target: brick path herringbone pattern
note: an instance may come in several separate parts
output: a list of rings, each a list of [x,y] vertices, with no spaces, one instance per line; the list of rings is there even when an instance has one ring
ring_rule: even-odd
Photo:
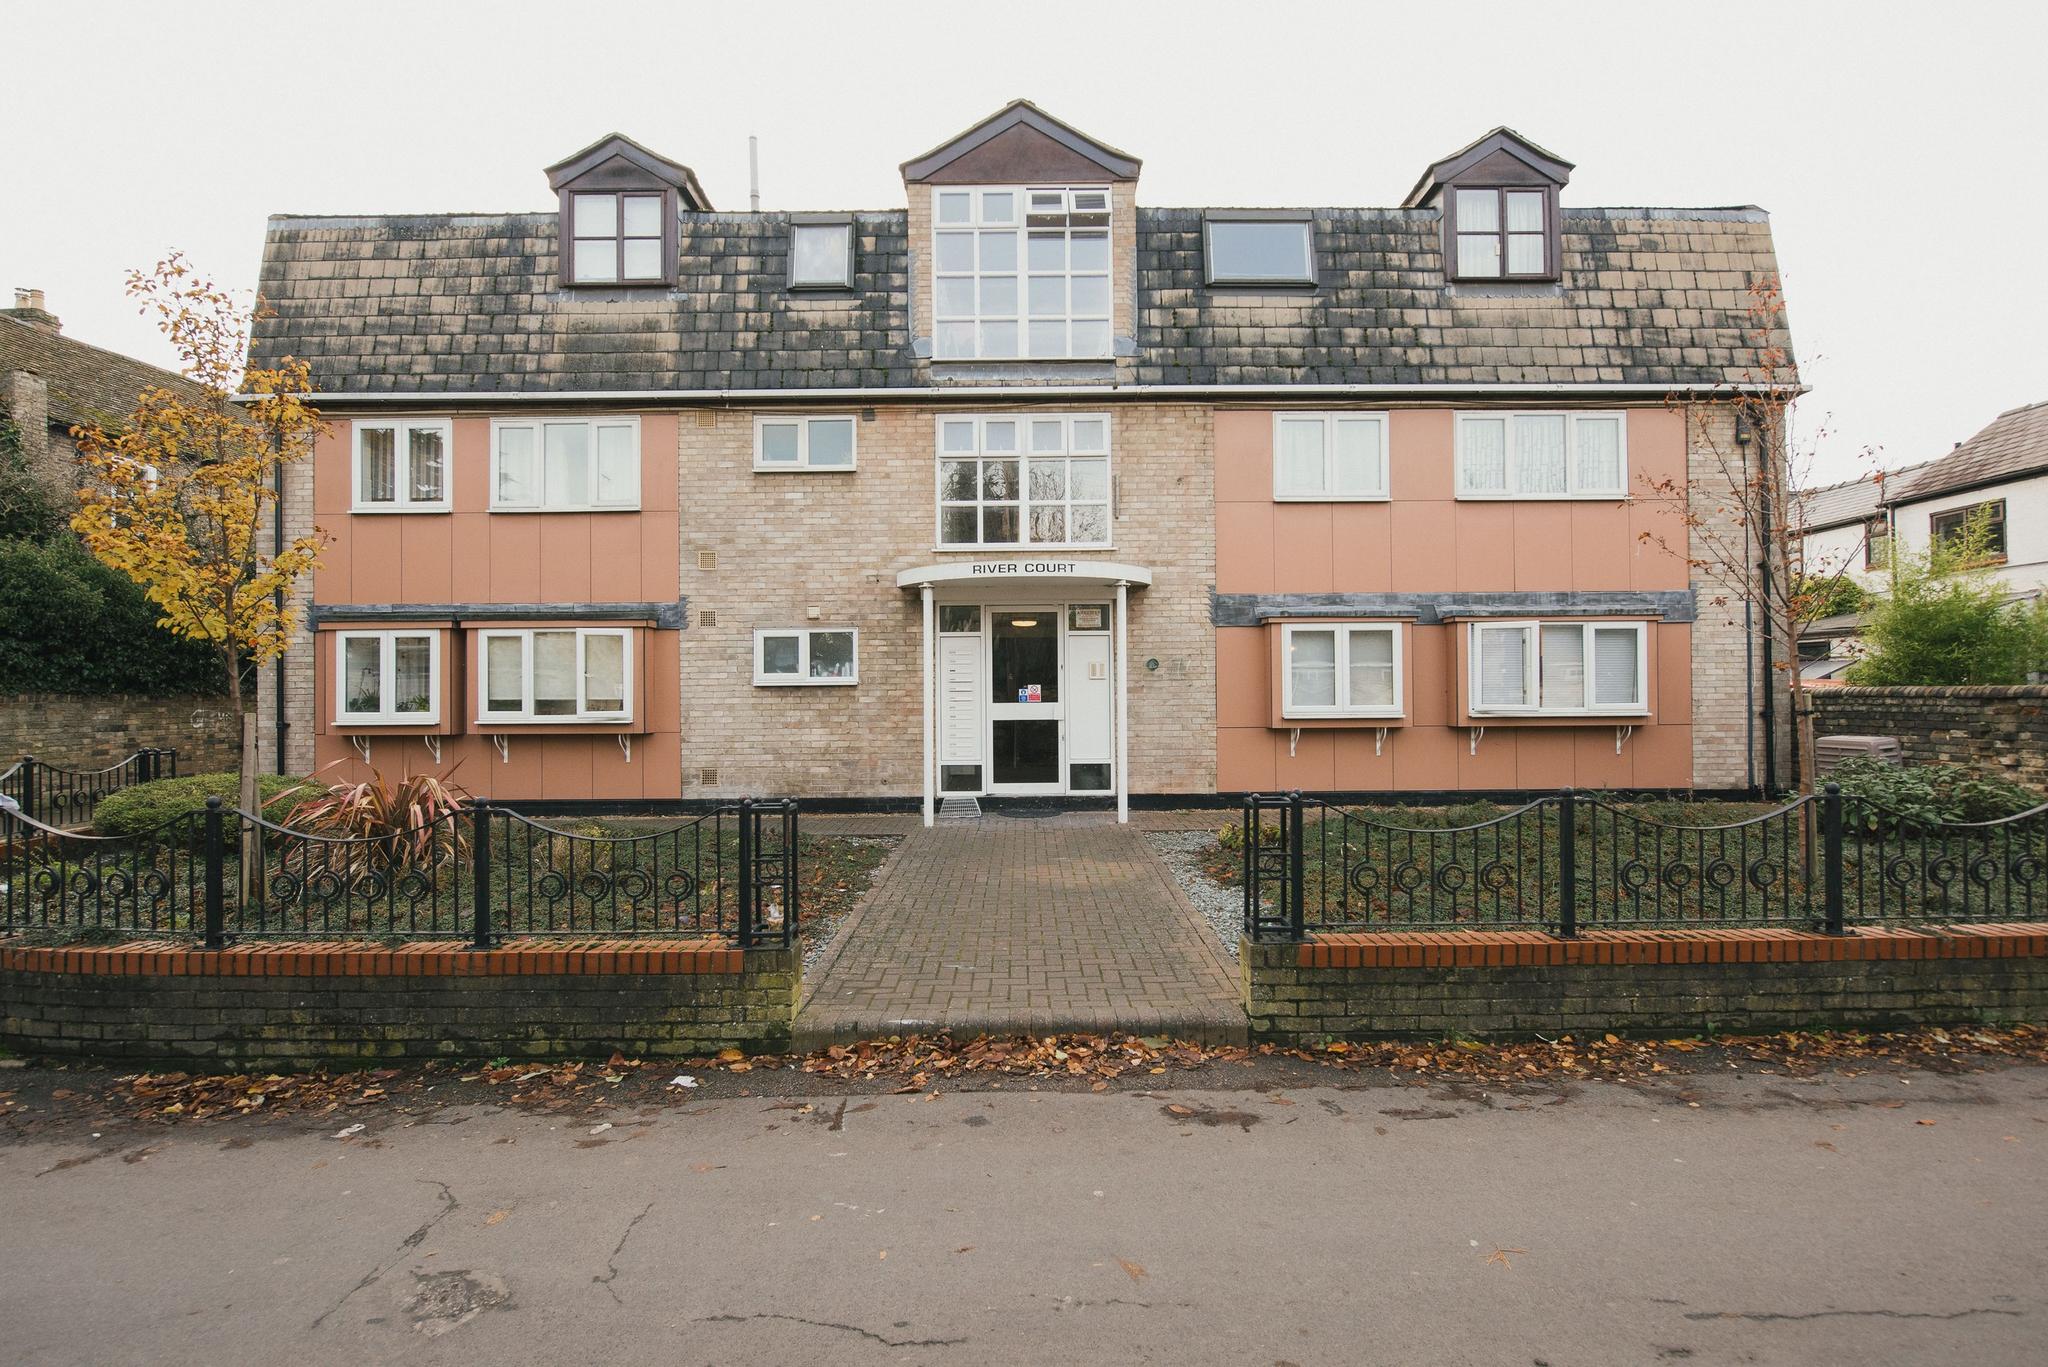
[[[1236,982],[1211,934],[1137,830],[1097,817],[989,818],[912,831],[813,979],[796,1025],[799,1044],[948,1029],[956,1034],[1115,1030],[1229,1041],[1244,1038],[1245,1022]]]

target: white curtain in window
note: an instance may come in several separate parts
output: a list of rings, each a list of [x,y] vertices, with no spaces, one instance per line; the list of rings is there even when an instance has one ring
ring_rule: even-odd
[[[545,502],[551,506],[580,505],[590,501],[589,461],[590,428],[584,423],[550,423],[545,426],[545,453],[544,460]]]
[[[1511,191],[1506,192],[1507,210],[1507,228],[1510,233],[1543,232],[1543,215],[1544,195],[1542,191]]]
[[[1292,678],[1292,700],[1295,705],[1307,707],[1334,707],[1336,703],[1336,635],[1334,630],[1297,631],[1290,633],[1289,666]]]
[[[637,464],[634,432],[630,427],[615,425],[597,427],[597,489],[595,501],[604,504],[630,504],[637,499]]]
[[[392,711],[400,713],[426,713],[432,711],[431,680],[432,639],[422,635],[401,635],[394,639],[394,682]]]
[[[535,475],[535,430],[529,426],[499,428],[496,434],[498,449],[497,472],[497,502],[508,505],[528,505],[538,501],[539,490]]]
[[[1479,662],[1479,700],[1482,707],[1521,707],[1528,703],[1528,682],[1525,655],[1528,628],[1519,627],[1481,627],[1476,628]]]
[[[1594,627],[1594,704],[1600,706],[1624,706],[1639,705],[1639,656],[1642,634],[1634,628]]]
[[[1354,630],[1349,633],[1348,647],[1349,705],[1356,708],[1393,706],[1395,699],[1393,656],[1394,646],[1392,632],[1375,628],[1367,630]]]
[[[1542,626],[1540,636],[1540,705],[1545,709],[1578,709],[1586,706],[1585,687],[1584,631],[1579,624]]]
[[[540,716],[573,715],[577,710],[577,686],[576,633],[572,631],[542,631],[532,636],[534,654],[533,673],[534,713]]]
[[[1507,487],[1506,440],[1506,422],[1503,418],[1460,418],[1459,423],[1460,453],[1459,458],[1461,487],[1468,492],[1487,493],[1505,492]]]
[[[620,712],[625,708],[625,639],[623,635],[610,633],[594,633],[584,637],[584,690],[586,705],[590,712]]]
[[[1459,232],[1491,232],[1499,229],[1499,196],[1493,189],[1461,190],[1456,191],[1456,226]]]
[[[408,456],[409,498],[416,502],[440,502],[444,497],[444,434],[440,428],[411,428],[408,437]]]
[[[1573,423],[1579,492],[1622,492],[1621,443],[1621,419],[1618,415],[1575,418]]]
[[[1489,232],[1481,234],[1459,233],[1457,240],[1458,270],[1459,275],[1479,277],[1500,275],[1500,239],[1496,234]]]
[[[394,502],[396,497],[395,474],[395,429],[388,427],[365,427],[360,434],[360,480],[359,501],[363,503]]]
[[[485,658],[485,684],[486,710],[497,712],[517,712],[523,708],[523,678],[524,642],[519,636],[486,637]]]
[[[1562,494],[1568,491],[1565,440],[1566,418],[1560,414],[1543,415],[1519,415],[1513,419],[1517,476],[1517,492],[1526,495]]]
[[[1278,453],[1281,491],[1289,493],[1324,493],[1324,422],[1320,419],[1282,419],[1280,423],[1280,449]]]
[[[1379,418],[1353,419],[1334,419],[1334,476],[1332,492],[1347,494],[1377,494],[1385,492],[1383,426]]]

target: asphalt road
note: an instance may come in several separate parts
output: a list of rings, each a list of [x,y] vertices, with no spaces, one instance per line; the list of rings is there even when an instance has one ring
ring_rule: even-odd
[[[2040,1364],[2048,1351],[2048,1067],[2012,1066],[1980,1073],[1704,1077],[1665,1087],[1543,1083],[1519,1093],[1385,1084],[1098,1094],[1004,1089],[908,1095],[715,1096],[570,1120],[465,1103],[422,1114],[368,1113],[361,1133],[337,1140],[336,1122],[195,1124],[92,1138],[59,1125],[0,1147],[0,1356],[22,1363],[802,1363],[1551,1364]]]

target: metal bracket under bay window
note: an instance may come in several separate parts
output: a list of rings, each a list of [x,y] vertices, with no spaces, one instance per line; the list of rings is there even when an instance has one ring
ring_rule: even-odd
[[[1290,728],[1289,739],[1289,755],[1290,759],[1295,757],[1301,731],[1301,727]]]
[[[616,737],[624,757],[624,762],[630,764],[632,760],[632,738],[630,734],[620,734]]]
[[[1620,756],[1625,742],[1631,737],[1635,728],[1633,724],[1617,725],[1615,733],[1615,753]]]
[[[490,738],[500,754],[502,763],[509,763],[509,737],[502,734],[494,734]]]
[[[1484,734],[1485,726],[1468,727],[1469,744],[1468,754],[1476,756],[1477,747]]]
[[[365,765],[370,764],[370,741],[367,736],[353,735],[349,737],[351,745],[358,751]]]
[[[1375,728],[1375,756],[1379,757],[1382,753],[1384,743],[1388,736],[1391,728],[1383,726]]]
[[[428,735],[420,737],[435,762],[438,766],[442,761],[442,743],[440,737]]]

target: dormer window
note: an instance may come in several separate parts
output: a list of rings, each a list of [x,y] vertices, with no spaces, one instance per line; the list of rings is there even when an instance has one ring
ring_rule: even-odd
[[[571,196],[572,278],[576,283],[661,282],[668,276],[664,268],[663,194],[576,193]]]
[[[1540,188],[1456,188],[1451,207],[1456,273],[1459,279],[1531,277],[1544,279],[1554,274],[1550,267],[1548,191]]]
[[[1404,202],[1405,209],[1438,209],[1443,223],[1444,276],[1447,283],[1556,281],[1562,277],[1563,254],[1558,196],[1573,166],[1508,129],[1498,128],[1428,168]]]
[[[560,284],[574,288],[667,286],[674,281],[679,247],[679,214],[684,211],[706,212],[712,207],[690,169],[670,161],[615,133],[548,170],[550,187],[560,196]]]

